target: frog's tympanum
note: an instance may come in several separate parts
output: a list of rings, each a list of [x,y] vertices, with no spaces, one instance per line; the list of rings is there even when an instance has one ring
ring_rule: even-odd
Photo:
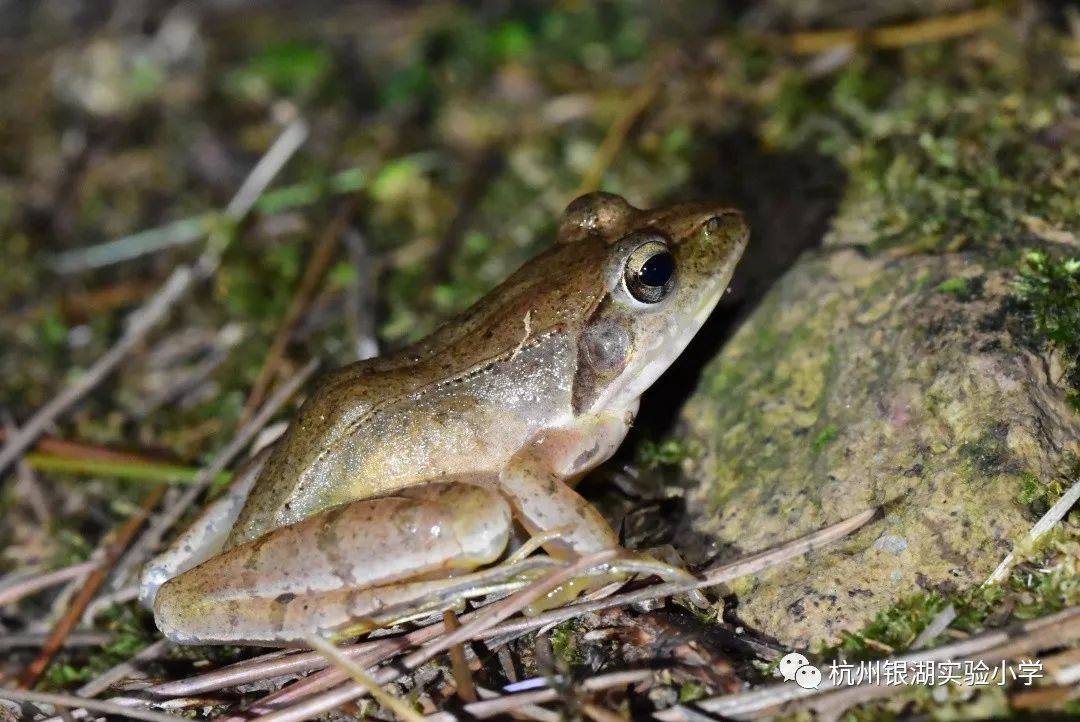
[[[520,586],[541,559],[551,564],[619,546],[617,538],[602,516],[571,487],[577,480],[613,454],[633,421],[640,397],[686,346],[720,299],[748,240],[748,228],[740,212],[707,204],[685,204],[640,211],[615,194],[595,193],[574,200],[564,212],[555,246],[530,261],[479,302],[422,341],[391,356],[356,363],[329,374],[308,399],[281,439],[239,471],[228,494],[213,503],[170,549],[146,566],[141,594],[166,636],[182,643],[285,643],[316,634],[336,639],[455,605],[467,598]],[[670,577],[686,572],[624,549],[612,564],[552,594],[548,606],[643,570]],[[539,544],[548,554],[527,556]]]

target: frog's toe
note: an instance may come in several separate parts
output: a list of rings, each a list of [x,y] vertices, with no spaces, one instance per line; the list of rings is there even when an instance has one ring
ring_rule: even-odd
[[[620,555],[612,564],[613,569],[627,574],[654,575],[668,582],[678,582],[691,583],[697,580],[696,576],[682,567],[659,560],[649,555],[637,552],[627,552]]]
[[[656,576],[668,582],[683,583],[692,583],[698,579],[693,574],[683,568],[656,559],[646,554],[621,549],[619,556],[584,575],[568,582],[549,593],[526,609],[526,614],[535,614],[571,603],[584,594],[594,594],[605,596],[614,592],[624,582],[635,576]],[[701,595],[691,589],[691,598],[697,604]]]

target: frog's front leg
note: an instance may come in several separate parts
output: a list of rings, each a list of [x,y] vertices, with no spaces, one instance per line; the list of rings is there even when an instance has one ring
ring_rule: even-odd
[[[512,525],[511,509],[497,490],[464,483],[440,483],[408,488],[390,496],[345,503],[226,551],[162,585],[153,608],[158,626],[169,638],[182,643],[235,642],[278,642],[299,640],[311,634],[334,635],[365,630],[365,619],[377,619],[382,611],[434,593],[452,576],[495,561],[506,548]]]
[[[632,409],[622,414],[580,417],[572,426],[543,430],[513,456],[500,475],[500,489],[510,498],[517,519],[531,536],[557,529],[565,530],[556,537],[544,543],[545,550],[551,555],[563,558],[619,547],[617,536],[603,517],[592,505],[572,489],[571,485],[587,472],[609,458],[624,439],[633,418]]]
[[[549,554],[558,558],[586,555],[607,549],[620,548],[617,536],[599,512],[568,485],[610,457],[622,441],[633,418],[633,409],[624,414],[587,417],[578,420],[573,427],[545,430],[513,457],[500,477],[500,487],[513,504],[515,517],[532,536],[558,529],[564,531],[542,544]],[[531,610],[536,611],[569,601],[583,591],[598,588],[610,582],[626,579],[628,572],[653,573],[668,579],[687,580],[693,578],[689,573],[643,555],[625,551],[607,574],[592,574],[554,592]]]

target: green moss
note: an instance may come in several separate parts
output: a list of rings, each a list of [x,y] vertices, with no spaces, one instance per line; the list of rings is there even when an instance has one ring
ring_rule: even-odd
[[[490,51],[494,57],[504,60],[525,60],[532,51],[534,46],[534,37],[529,27],[523,22],[519,20],[509,20],[492,29],[489,34]]]
[[[252,249],[234,246],[229,255],[231,263],[224,264],[216,280],[216,295],[230,318],[255,318],[271,325],[279,322],[286,309],[298,279],[304,247],[299,238],[291,242],[282,243],[262,252],[252,252]],[[274,279],[274,283],[268,283],[266,279]]]
[[[653,469],[663,466],[677,466],[686,460],[699,457],[702,451],[700,447],[688,439],[676,439],[672,438],[659,441],[648,439],[643,440],[639,445],[637,450],[639,464],[646,468]]]
[[[815,437],[812,443],[812,448],[815,454],[819,453],[837,437],[838,433],[837,427],[833,424],[829,424]]]
[[[95,649],[92,654],[76,663],[67,655],[74,653],[65,651],[47,668],[43,678],[42,686],[48,689],[62,689],[74,683],[87,681],[120,663],[129,659],[152,641],[147,632],[154,627],[145,620],[146,612],[134,605],[117,605],[104,612],[99,628],[103,622],[105,628],[114,634],[112,641],[102,647]]]
[[[939,611],[951,604],[957,614],[949,628],[975,635],[989,628],[1048,615],[1080,602],[1080,579],[1073,571],[1077,562],[1077,528],[1067,525],[1055,528],[1024,554],[1001,584],[977,587],[948,594],[933,591],[911,597],[877,614],[872,622],[859,633],[844,633],[841,643],[821,649],[822,658],[858,660],[885,656],[906,650]]]
[[[1021,477],[1021,488],[1018,494],[1018,500],[1022,505],[1027,506],[1035,517],[1041,517],[1064,493],[1068,487],[1068,483],[1064,479],[1056,478],[1045,484],[1035,473],[1026,470]]]
[[[39,324],[39,331],[41,335],[41,340],[47,345],[53,347],[54,350],[62,346],[67,336],[68,328],[61,315],[59,309],[54,306],[50,306],[45,314],[44,313]]]
[[[418,58],[412,62],[389,73],[387,80],[381,85],[380,106],[384,109],[390,109],[411,103],[418,104],[421,99],[425,99],[432,94],[434,87],[434,82],[429,69],[422,59]]]
[[[883,709],[879,706],[874,706],[863,708],[858,707],[845,712],[842,718],[843,722],[892,722],[898,718],[896,713],[890,710]]]
[[[193,101],[154,109],[127,130],[137,144],[193,135],[155,126],[158,117],[180,129],[209,127],[233,164],[281,129],[247,106],[286,95],[299,98],[319,131],[286,169],[257,207],[262,215],[278,214],[366,184],[363,170],[329,175],[344,157],[370,171],[375,201],[361,213],[380,286],[376,316],[388,349],[415,338],[478,296],[551,237],[555,209],[580,178],[580,159],[588,160],[646,63],[641,60],[666,42],[636,5],[572,3],[545,8],[526,7],[420,22],[408,57],[385,57],[366,47],[345,93],[318,92],[336,82],[334,57],[352,52],[329,41],[277,42],[252,24],[223,45],[207,34],[207,55],[221,72],[202,73],[217,86],[192,94]],[[628,139],[604,181],[645,203],[709,192],[712,147],[731,114],[766,97],[766,137],[775,146],[808,146],[839,159],[853,179],[846,206],[865,215],[883,245],[919,245],[932,250],[1005,238],[1019,229],[1018,214],[1028,213],[1049,226],[1075,228],[1075,134],[1054,126],[1075,109],[1058,93],[1060,60],[1035,57],[995,35],[879,54],[860,48],[841,69],[811,77],[740,33],[710,50],[710,96],[694,92],[697,69],[679,66]],[[305,230],[282,233],[297,217],[245,224],[214,281],[214,294],[196,294],[161,338],[188,326],[219,328],[226,320],[243,325],[249,335],[214,375],[210,398],[188,398],[139,423],[137,436],[103,389],[57,430],[68,437],[174,451],[189,461],[208,456],[227,439],[309,257],[329,204],[304,211]],[[731,480],[788,466],[763,440],[779,414],[799,414],[798,455],[821,452],[838,434],[815,416],[824,404],[808,392],[772,416],[769,401],[793,387],[817,388],[812,376],[829,370],[811,355],[826,338],[800,335],[801,330],[760,335],[754,352],[708,381],[716,390],[752,390],[751,411],[709,400],[710,423],[755,452],[729,461]],[[49,216],[79,218],[79,243],[199,211],[223,201],[221,187],[209,194],[184,163],[167,164],[180,169],[173,184],[146,188],[153,200],[67,181],[61,194],[35,190],[32,196],[57,199]],[[127,308],[100,313],[91,323],[94,347],[68,348],[69,329],[82,322],[51,310],[20,329],[4,381],[17,418],[48,399],[72,367],[86,366],[116,334]],[[18,321],[42,289],[38,259],[77,240],[40,232],[39,210],[4,206],[5,269],[0,269],[0,291]],[[445,272],[431,279],[425,268],[458,207],[467,152],[481,140],[504,149],[509,162],[485,189],[460,243],[449,250]],[[291,361],[322,353],[330,366],[347,359],[335,329],[322,330],[344,290],[358,282],[351,262],[336,265],[290,342]],[[71,519],[55,545],[57,558],[85,560],[109,515],[125,514],[144,489],[98,484]],[[145,613],[128,632],[103,621],[119,636],[89,664],[73,655],[61,659],[49,673],[55,682],[82,680],[142,645],[141,631],[152,627]],[[521,125],[515,98],[523,88],[534,99],[588,98],[586,115],[546,132],[547,122]],[[90,289],[156,276],[186,257],[182,250],[78,279]],[[157,66],[135,64],[130,80],[135,95],[171,97]],[[649,465],[676,465],[697,451],[665,440],[643,449]],[[8,142],[5,171],[16,179],[45,145]],[[579,661],[577,628],[563,624],[553,636],[560,658]],[[1033,611],[1043,598],[1070,595],[1066,579],[1044,579],[1029,591]],[[35,106],[26,114],[51,133],[72,114]],[[87,157],[106,160],[127,142],[98,146],[96,136],[115,139],[115,133],[89,133]],[[1033,508],[1050,503],[1058,487],[1021,484]],[[387,160],[383,155],[423,147],[438,163]],[[23,203],[23,183],[0,189],[13,207]],[[497,115],[511,133],[469,128]],[[251,653],[220,646],[210,664]],[[994,446],[974,442],[971,459],[993,458]],[[161,146],[165,158],[187,157],[192,148]],[[205,647],[171,658],[208,661]],[[899,616],[886,630],[897,639],[907,639]],[[936,271],[914,281],[931,288],[942,279]],[[963,58],[953,51],[970,43],[981,51]],[[728,40],[738,57],[729,65],[722,56]],[[452,104],[477,115],[460,118],[448,111]],[[679,690],[683,700],[696,696],[695,684]],[[129,393],[133,382],[125,373],[116,382]],[[728,68],[753,89],[744,95]],[[707,128],[693,108],[709,108]],[[4,125],[4,140],[17,137],[12,123]],[[738,163],[760,165],[755,154]],[[913,281],[891,278],[899,289]]]
[[[912,291],[918,291],[923,290],[931,285],[933,281],[933,275],[926,273],[919,276],[912,285]]]
[[[344,290],[357,285],[358,281],[358,274],[355,266],[348,262],[344,261],[340,261],[332,266],[327,272],[326,279],[328,287],[334,290]]]
[[[937,286],[937,291],[959,296],[963,296],[967,294],[969,289],[968,279],[960,277],[948,279]]]
[[[144,100],[152,97],[157,94],[165,78],[161,68],[158,64],[144,58],[135,61],[132,65],[128,79],[131,95],[138,100]]]
[[[72,529],[62,526],[55,530],[52,565],[58,568],[72,565],[88,560],[94,548],[83,535]]]
[[[1018,496],[1020,503],[1027,505],[1033,504],[1040,494],[1039,493],[1043,487],[1038,477],[1033,473],[1028,471],[1023,474],[1021,479],[1022,485],[1021,490]]]
[[[1026,602],[1017,608],[1013,614],[1016,619],[1033,619],[1057,612],[1080,601],[1080,578],[1070,570],[1056,570],[1049,574],[1023,574],[1013,580],[1014,587],[1022,589],[1027,593],[1023,597]]]
[[[426,173],[427,169],[423,161],[416,156],[404,156],[386,162],[373,176],[369,191],[374,199],[383,203],[390,203],[399,202],[407,198],[411,187],[415,185]]]
[[[322,45],[291,41],[271,43],[240,67],[224,74],[222,78],[223,89],[230,97],[251,102],[266,102],[276,94],[298,97],[309,96],[316,91],[328,75],[332,65],[332,59],[329,49]]]
[[[1015,461],[1007,445],[1008,425],[1004,423],[997,423],[982,432],[976,440],[962,443],[959,448],[960,455],[965,457],[971,470],[972,482],[1003,474],[1017,474],[1021,471],[1015,467]]]
[[[582,648],[580,644],[580,632],[578,620],[570,620],[554,627],[549,634],[552,649],[557,659],[567,664],[570,669],[581,665],[584,661]]]
[[[994,43],[994,52],[975,61],[961,50],[943,53],[937,46],[911,47],[894,54],[862,54],[829,80],[790,73],[766,106],[765,137],[782,148],[810,148],[835,157],[848,169],[850,182],[841,213],[858,217],[869,232],[863,240],[874,249],[901,246],[914,251],[939,252],[972,245],[997,246],[1027,234],[1030,217],[1053,228],[1072,228],[1080,214],[1080,146],[1074,137],[1060,143],[1046,143],[1042,136],[1075,113],[1058,38],[1042,29],[1026,45],[1004,35]],[[904,73],[892,72],[893,62],[905,67]]]
[[[691,703],[706,696],[707,690],[704,685],[693,681],[689,681],[682,684],[679,689],[678,696],[678,700],[680,704],[684,704]]]
[[[925,401],[925,405],[928,413],[935,414],[943,408],[947,401],[947,399],[941,391],[932,388],[926,392]]]
[[[907,599],[888,609],[879,612],[868,626],[858,633],[843,632],[839,645],[822,650],[822,655],[828,659],[842,657],[846,659],[863,659],[887,655],[890,650],[907,649],[922,630],[948,602],[940,595],[934,592],[923,595],[918,595]]]
[[[1080,258],[1055,258],[1045,251],[1034,250],[1024,254],[1015,286],[1015,293],[1019,303],[1019,309],[1028,326],[1021,331],[1042,350],[1061,352],[1065,365],[1065,381],[1069,387],[1069,397],[1073,407],[1080,411]]]
[[[711,374],[708,379],[708,387],[709,393],[715,396],[721,396],[725,393],[738,387],[744,382],[744,374],[739,370],[730,366],[725,365],[717,369],[715,373]]]

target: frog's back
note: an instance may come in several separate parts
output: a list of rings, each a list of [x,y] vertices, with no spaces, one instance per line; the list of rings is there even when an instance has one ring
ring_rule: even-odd
[[[600,294],[592,277],[604,248],[583,243],[555,248],[530,262],[484,299],[422,341],[392,356],[355,363],[327,374],[297,414],[266,464],[230,536],[229,546],[256,538],[271,529],[299,520],[334,505],[438,478],[466,477],[496,469],[514,449],[537,430],[558,421],[569,410],[576,351],[576,324],[594,308]],[[544,286],[554,276],[560,282]]]

